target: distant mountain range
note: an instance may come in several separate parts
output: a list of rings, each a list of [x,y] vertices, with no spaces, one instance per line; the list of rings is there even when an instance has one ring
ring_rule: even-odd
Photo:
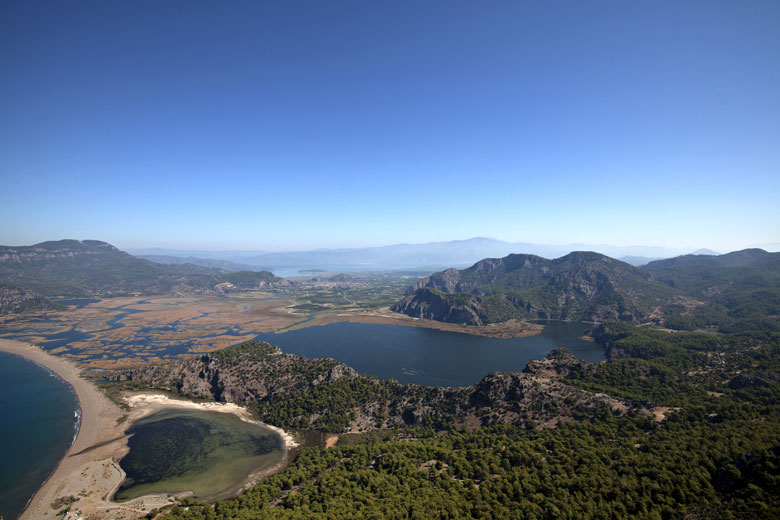
[[[252,289],[291,285],[289,281],[275,277],[272,273],[248,271],[236,272],[189,264],[179,265],[164,265],[135,257],[107,243],[93,240],[61,240],[41,243],[31,246],[0,246],[0,300],[3,312],[12,312],[51,308],[55,306],[48,298],[64,297],[113,296],[144,294],[207,293],[235,288]]]
[[[625,257],[628,264],[641,265],[656,259],[671,257],[690,252],[689,250],[659,247],[574,244],[562,245],[544,245],[519,242],[506,242],[490,238],[478,237],[465,240],[419,244],[400,244],[377,247],[333,249],[323,249],[308,251],[278,252],[244,251],[182,251],[153,249],[129,250],[133,254],[147,259],[150,255],[172,257],[193,257],[197,259],[219,259],[249,266],[257,266],[267,269],[286,267],[306,267],[310,268],[325,267],[361,267],[374,266],[379,269],[401,267],[449,267],[468,266],[482,259],[503,257],[512,254],[531,254],[547,258],[556,258],[574,251],[593,251],[615,258]],[[716,254],[711,252],[702,254]]]
[[[774,316],[780,306],[780,253],[770,253],[756,248],[722,255],[688,255],[652,262],[641,268],[592,252],[574,252],[552,261],[533,255],[511,255],[497,259],[485,259],[464,270],[448,269],[425,278],[409,289],[404,299],[391,309],[416,317],[448,322],[479,325],[523,318],[637,322],[654,321],[661,324],[663,315],[671,313],[695,317],[706,326],[708,320],[726,321],[748,313]],[[716,308],[707,310],[711,315],[697,314],[696,308],[712,303]],[[713,298],[729,295],[731,300],[722,301]],[[754,312],[760,306],[762,313]]]
[[[136,249],[130,248],[125,251],[135,256],[162,256],[185,257],[192,257],[202,259],[238,259],[249,256],[256,256],[268,253],[268,251],[256,250],[183,250],[163,248],[144,248]]]
[[[143,255],[137,254],[136,257],[156,263],[170,265],[183,265],[187,264],[204,267],[219,269],[232,272],[243,271],[258,271],[265,270],[257,266],[236,263],[228,260],[215,259],[209,258],[199,258],[191,256],[184,257],[169,255]]]

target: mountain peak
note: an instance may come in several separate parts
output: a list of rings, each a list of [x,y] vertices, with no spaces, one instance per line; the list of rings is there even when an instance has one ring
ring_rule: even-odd
[[[605,260],[615,261],[614,259],[603,254],[591,251],[574,251],[553,261],[564,263],[562,262],[572,262],[580,264],[590,262],[602,260],[607,259]]]
[[[116,247],[106,242],[97,240],[88,240],[62,239],[61,240],[41,242],[32,246],[34,248],[49,250],[69,249],[78,250],[96,249],[101,248],[115,251],[119,251]]]
[[[647,318],[664,296],[668,296],[670,289],[651,280],[649,273],[625,263],[591,251],[576,251],[554,260],[548,260],[534,255],[512,254],[502,258],[490,258],[479,261],[471,267],[463,270],[449,269],[424,278],[409,290],[403,300],[394,306],[393,310],[417,317],[476,325],[519,319],[609,320],[636,321]]]

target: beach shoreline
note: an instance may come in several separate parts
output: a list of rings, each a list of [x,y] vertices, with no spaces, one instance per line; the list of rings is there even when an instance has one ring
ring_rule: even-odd
[[[36,492],[19,518],[23,520],[64,518],[86,517],[100,519],[133,520],[144,516],[152,510],[174,503],[174,496],[167,494],[147,495],[121,503],[113,502],[113,495],[126,476],[117,462],[128,452],[126,430],[130,424],[157,411],[168,408],[186,408],[234,414],[243,420],[261,424],[281,435],[285,448],[282,462],[274,467],[249,475],[237,493],[285,466],[289,450],[297,445],[288,432],[257,422],[245,408],[229,403],[197,403],[175,400],[159,394],[138,393],[124,396],[130,411],[123,411],[90,381],[81,375],[82,368],[66,358],[52,355],[35,345],[11,340],[0,340],[0,351],[23,357],[48,369],[70,385],[78,400],[81,413],[80,426],[74,441],[49,477]],[[191,493],[180,493],[176,497],[187,496]],[[60,515],[68,507],[70,512]]]
[[[254,418],[246,408],[234,403],[212,402],[196,402],[171,398],[167,395],[152,391],[138,391],[124,398],[125,402],[133,409],[142,409],[142,413],[134,414],[131,420],[135,421],[163,409],[177,408],[182,409],[191,409],[210,412],[225,413],[234,415],[243,421],[261,426],[278,434],[282,439],[287,450],[300,446],[293,435],[281,428],[261,422]]]

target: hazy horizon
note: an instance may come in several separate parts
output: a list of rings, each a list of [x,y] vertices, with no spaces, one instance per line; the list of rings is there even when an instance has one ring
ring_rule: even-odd
[[[227,4],[87,1],[74,5],[12,1],[0,4],[0,180],[0,244],[19,245],[70,237],[103,239],[127,250],[152,247],[291,251],[445,241],[481,236],[539,244],[628,244],[730,251],[760,244],[780,244],[780,67],[780,3],[773,1],[684,3],[566,2],[557,4],[497,2],[489,8],[468,2],[403,3],[367,6],[361,2],[292,4],[236,1]]]
[[[372,249],[399,246],[422,246],[436,244],[464,243],[479,240],[492,241],[508,245],[527,245],[541,248],[558,249],[574,248],[578,246],[589,247],[596,249],[600,248],[648,250],[648,254],[638,254],[642,251],[637,252],[635,256],[653,256],[653,251],[657,252],[656,256],[663,256],[663,252],[670,255],[689,254],[702,250],[706,250],[719,254],[754,248],[763,249],[769,252],[780,252],[780,243],[748,244],[731,249],[716,249],[703,245],[693,244],[686,247],[671,247],[666,245],[631,243],[626,244],[614,243],[562,243],[558,244],[503,240],[493,237],[480,236],[447,240],[436,240],[428,242],[402,242],[389,244],[359,245],[340,247],[330,247],[287,249],[274,249],[273,247],[219,248],[199,247],[198,243],[190,246],[175,247],[166,245],[139,246],[127,245],[102,238],[88,237],[62,237],[33,242],[16,244],[0,243],[1,246],[23,247],[35,245],[42,242],[65,240],[95,240],[108,243],[122,250],[137,254],[157,254],[164,255],[168,252],[190,253],[197,257],[196,253],[226,254],[225,259],[230,255],[239,256],[243,254],[258,254],[295,253],[321,251],[332,251],[356,249]],[[633,252],[629,251],[622,256],[634,256]]]

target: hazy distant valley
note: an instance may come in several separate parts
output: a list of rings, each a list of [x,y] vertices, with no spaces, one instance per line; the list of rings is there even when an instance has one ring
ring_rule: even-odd
[[[329,267],[354,268],[410,268],[467,266],[485,258],[498,258],[513,254],[532,254],[550,259],[563,256],[573,251],[593,251],[625,261],[633,265],[642,265],[654,260],[672,257],[687,253],[713,255],[718,254],[708,249],[690,250],[660,247],[595,245],[591,244],[546,245],[521,242],[514,243],[488,238],[476,237],[471,239],[420,244],[398,244],[379,247],[332,249],[287,252],[178,250],[157,248],[129,250],[131,254],[162,263],[182,263],[188,259],[197,265],[235,270],[239,266],[251,266],[268,270],[275,268],[316,268]],[[218,262],[229,262],[220,266]]]

